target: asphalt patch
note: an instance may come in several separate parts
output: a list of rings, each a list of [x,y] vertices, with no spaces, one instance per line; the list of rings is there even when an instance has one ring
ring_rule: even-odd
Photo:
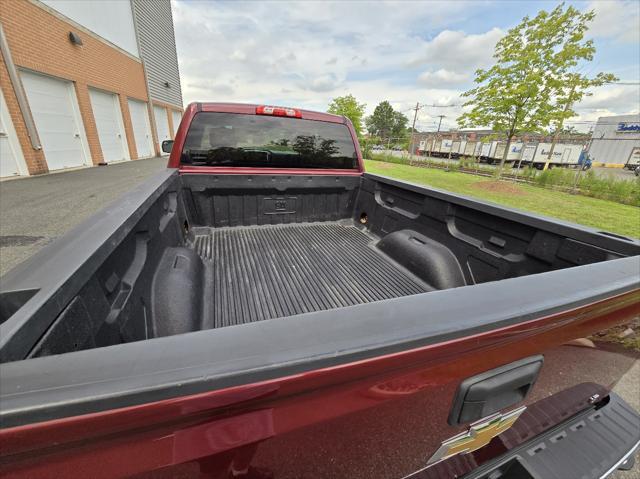
[[[15,235],[5,235],[0,237],[0,247],[27,246],[36,243],[45,238],[42,236],[37,236]]]

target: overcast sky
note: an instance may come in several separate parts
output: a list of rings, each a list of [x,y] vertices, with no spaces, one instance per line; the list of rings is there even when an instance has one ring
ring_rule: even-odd
[[[558,2],[511,1],[383,2],[212,2],[188,0],[173,0],[173,11],[184,104],[194,101],[225,101],[283,105],[325,111],[331,98],[350,93],[367,105],[368,114],[384,99],[409,116],[415,103],[445,105],[461,103],[459,94],[472,86],[473,73],[477,67],[490,67],[494,44],[525,15],[533,16],[541,9],[551,10]],[[614,73],[624,82],[640,81],[640,1],[605,0],[571,3],[581,9],[596,9],[597,16],[589,34],[595,40],[597,51],[595,59],[585,70],[593,74],[602,71]],[[572,119],[581,130],[589,129],[587,121],[611,114],[639,113],[640,105],[640,85],[612,85],[598,89],[577,107],[580,116]],[[434,130],[437,124],[437,115],[444,114],[443,127],[455,126],[455,118],[462,112],[459,107],[438,108],[426,107],[420,111],[417,127],[422,130]]]

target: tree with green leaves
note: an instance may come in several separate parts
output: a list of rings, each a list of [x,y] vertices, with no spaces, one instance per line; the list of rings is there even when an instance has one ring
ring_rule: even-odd
[[[464,105],[473,108],[457,119],[460,127],[492,127],[494,131],[506,135],[507,143],[500,166],[502,170],[513,136],[522,132],[543,132],[552,124],[555,131],[561,131],[564,120],[577,114],[571,109],[574,104],[590,94],[590,89],[616,80],[613,75],[601,73],[591,77],[583,73],[585,64],[593,59],[595,48],[592,40],[585,40],[584,36],[595,15],[594,11],[582,12],[571,6],[560,4],[550,12],[542,10],[534,18],[524,17],[520,24],[513,28],[496,44],[494,55],[496,62],[491,68],[477,70],[474,81],[478,86],[462,94],[469,99]]]
[[[377,136],[385,140],[391,136],[394,124],[394,109],[388,101],[383,101],[377,105],[372,115],[366,118],[366,126],[369,134]]]
[[[392,137],[397,138],[405,138],[409,133],[407,125],[408,125],[409,119],[403,114],[399,112],[394,112],[394,121],[392,131]]]
[[[389,101],[383,101],[376,106],[373,114],[366,119],[366,125],[370,135],[375,135],[387,141],[392,138],[399,139],[406,137],[407,131],[408,118],[403,114],[394,110]]]
[[[367,104],[358,103],[356,99],[353,95],[349,94],[344,96],[334,98],[329,105],[328,109],[328,113],[345,116],[350,119],[359,138],[361,136],[362,128],[362,122]]]

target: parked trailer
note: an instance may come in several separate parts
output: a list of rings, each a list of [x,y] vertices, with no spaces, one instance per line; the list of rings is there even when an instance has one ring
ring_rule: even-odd
[[[494,141],[490,141],[492,142],[482,143],[482,147],[480,149],[480,161],[487,161],[488,163],[490,156],[491,158],[491,153],[494,149],[495,147],[494,143],[498,143]]]
[[[461,141],[457,140],[456,140],[452,142],[452,145],[450,153],[450,157],[454,159],[459,158],[460,154]]]
[[[480,161],[485,161],[489,158],[490,150],[491,152],[492,143],[488,142],[486,143],[481,143],[481,147],[479,157]]]
[[[444,157],[448,157],[453,145],[453,141],[449,139],[443,139],[441,140],[436,140],[436,144],[433,151],[433,156],[444,158]]]
[[[527,144],[523,147],[521,156],[520,160],[516,164],[519,166],[524,166],[532,164],[538,145],[537,143],[533,144]]]
[[[429,156],[433,154],[433,152],[435,145],[436,140],[434,138],[430,138],[425,141],[425,155]]]
[[[481,152],[482,146],[482,142],[478,141],[476,143],[473,155],[476,158],[474,159],[479,159]]]
[[[491,141],[491,146],[488,157],[489,163],[492,164],[495,160],[494,161],[495,155],[495,153],[499,143],[501,142],[497,141]]]
[[[440,148],[440,154],[444,156],[449,154],[451,152],[453,144],[453,141],[448,139],[444,139],[441,141]]]
[[[497,162],[501,161],[504,154],[504,152],[506,148],[506,142],[498,142],[493,150],[490,154],[490,160]]]
[[[625,165],[625,168],[633,171],[634,170],[639,166],[640,166],[640,146],[633,148]]]
[[[579,144],[567,144],[559,143],[555,145],[551,160],[549,161],[549,165],[553,167],[557,166],[564,167],[576,167],[579,163],[580,155],[584,149],[584,146]],[[532,163],[537,169],[542,169],[548,160],[548,155],[551,148],[551,143],[539,143],[534,156]]]
[[[521,142],[514,142],[509,145],[509,150],[505,159],[505,163],[517,162],[520,158],[524,144]],[[507,143],[505,142],[498,142],[493,153],[492,159],[497,163],[501,162],[502,160]]]
[[[515,162],[519,161],[523,151],[524,143],[520,142],[515,142],[510,145],[510,149],[507,155],[507,162]]]
[[[426,138],[428,139],[421,140],[419,144],[418,150],[418,154],[424,156],[428,156],[433,154],[433,150],[435,145],[435,140],[431,138]]]
[[[461,139],[460,144],[457,154],[456,158],[460,158],[464,156],[464,151],[466,147],[467,142],[466,140],[462,140]]]
[[[476,141],[467,141],[464,148],[462,155],[462,156],[467,157],[474,157],[476,152],[476,148],[480,143]]]
[[[440,156],[441,140],[437,139],[436,138],[433,142],[433,147],[431,151],[431,156],[434,157],[438,157]]]

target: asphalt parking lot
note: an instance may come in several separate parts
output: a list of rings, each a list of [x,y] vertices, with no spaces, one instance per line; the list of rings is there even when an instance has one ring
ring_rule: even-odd
[[[4,274],[44,246],[104,207],[127,191],[143,181],[150,175],[166,166],[167,158],[154,158],[98,167],[87,168],[66,172],[4,181],[0,182],[0,276]]]
[[[33,254],[41,248],[145,180],[149,176],[165,168],[166,158],[145,159],[101,167],[89,168],[68,172],[0,182],[0,275],[4,274],[13,267]],[[634,365],[623,377],[614,390],[636,409],[640,411],[640,361],[636,361]],[[640,451],[633,471],[614,473],[614,479],[640,479]]]

